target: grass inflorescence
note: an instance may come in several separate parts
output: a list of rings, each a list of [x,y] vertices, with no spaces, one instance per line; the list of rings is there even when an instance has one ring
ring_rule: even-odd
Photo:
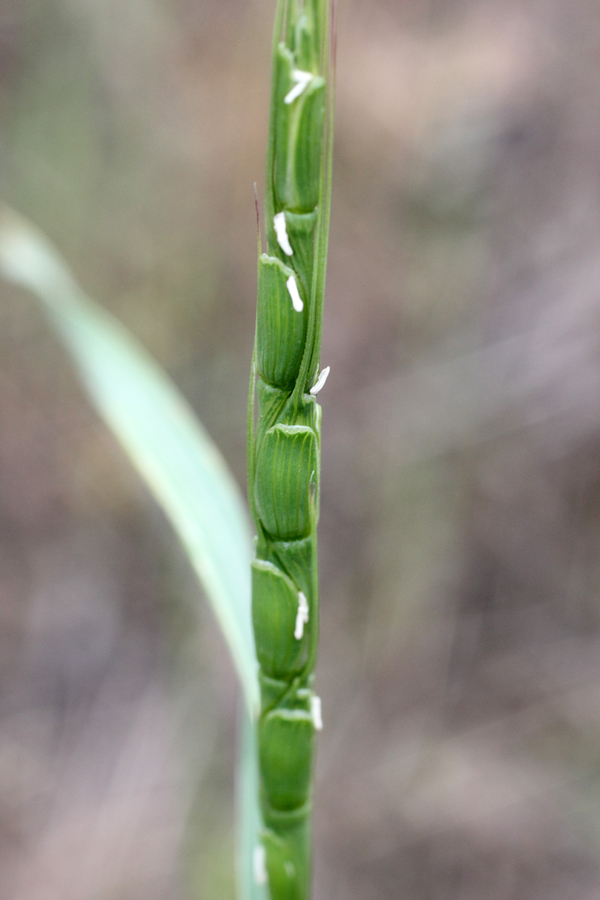
[[[318,638],[317,526],[319,499],[321,409],[316,399],[329,370],[320,371],[320,351],[330,203],[332,75],[330,46],[331,13],[329,0],[280,0],[277,7],[273,48],[272,95],[267,157],[265,201],[267,252],[259,252],[257,320],[249,421],[249,496],[257,533],[255,558],[252,564],[252,614],[259,669],[261,704],[258,726],[261,810],[264,826],[256,853],[256,879],[268,883],[271,900],[306,900],[310,895],[310,808],[315,732],[321,728],[320,701],[313,688]]]

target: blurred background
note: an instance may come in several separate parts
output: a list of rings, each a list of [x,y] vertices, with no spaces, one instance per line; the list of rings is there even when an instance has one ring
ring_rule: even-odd
[[[317,754],[315,900],[595,900],[600,892],[600,8],[591,0],[340,0],[334,196],[323,361],[333,369],[324,394],[324,444],[321,530],[322,636],[318,681],[326,722]],[[233,776],[237,699],[235,678],[222,640],[173,534],[116,444],[90,408],[65,357],[34,301],[3,284],[0,288],[0,900],[233,900]],[[0,9],[0,196],[48,233],[89,293],[118,315],[170,373],[219,445],[245,490],[245,412],[254,320],[256,251],[253,181],[261,185],[267,121],[273,0],[3,0]]]

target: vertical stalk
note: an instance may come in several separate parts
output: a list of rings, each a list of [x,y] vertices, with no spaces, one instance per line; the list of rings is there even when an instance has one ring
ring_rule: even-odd
[[[311,871],[310,848],[310,823],[315,732],[321,728],[320,702],[313,689],[318,637],[317,527],[319,500],[321,410],[315,396],[325,380],[319,366],[329,218],[332,132],[332,85],[330,0],[278,0],[273,45],[271,106],[267,154],[265,205],[267,253],[259,252],[257,319],[249,418],[249,494],[257,532],[255,557],[252,564],[252,612],[261,691],[261,708],[257,726],[260,772],[260,802],[264,828],[255,855],[255,878],[268,882],[271,900],[309,900]]]

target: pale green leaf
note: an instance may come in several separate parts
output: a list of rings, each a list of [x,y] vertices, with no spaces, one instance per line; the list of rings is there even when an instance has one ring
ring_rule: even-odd
[[[247,709],[243,708],[241,719],[241,737],[238,760],[237,820],[238,826],[238,879],[241,900],[268,900],[268,890],[266,885],[258,884],[256,878],[254,854],[260,852],[258,835],[262,827],[262,822],[257,800],[259,795],[258,752],[254,722],[250,719]]]
[[[255,654],[250,615],[250,563],[252,552],[250,527],[239,490],[217,449],[173,384],[132,336],[113,316],[85,296],[58,255],[44,236],[16,214],[3,209],[0,218],[0,270],[4,278],[30,290],[44,303],[53,323],[74,358],[83,381],[96,406],[173,524],[205,589],[230,650],[250,709],[254,710],[258,695]]]
[[[54,248],[40,232],[11,210],[0,206],[0,274],[9,281],[33,292],[42,302],[51,321],[70,352],[89,395],[173,525],[206,592],[231,653],[246,700],[244,735],[240,748],[238,778],[240,859],[238,864],[241,900],[264,900],[264,889],[255,885],[252,876],[252,853],[258,841],[259,822],[256,751],[251,723],[258,703],[257,669],[250,613],[250,567],[252,548],[250,527],[241,494],[223,459],[178,390],[127,330],[112,316],[85,295]]]

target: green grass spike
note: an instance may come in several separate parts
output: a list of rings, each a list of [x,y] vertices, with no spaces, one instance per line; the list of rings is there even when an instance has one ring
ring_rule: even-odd
[[[257,532],[255,557],[252,567],[252,616],[260,670],[261,710],[257,726],[260,773],[260,802],[264,828],[257,853],[257,879],[267,883],[271,900],[309,900],[311,891],[310,821],[315,733],[321,726],[320,702],[313,690],[318,634],[317,522],[318,518],[320,461],[320,408],[314,396],[322,386],[328,370],[320,373],[320,347],[330,205],[332,98],[332,75],[330,57],[331,10],[329,0],[278,0],[273,47],[271,112],[268,143],[265,197],[267,252],[259,256],[256,341],[251,388],[249,443],[249,496]]]

